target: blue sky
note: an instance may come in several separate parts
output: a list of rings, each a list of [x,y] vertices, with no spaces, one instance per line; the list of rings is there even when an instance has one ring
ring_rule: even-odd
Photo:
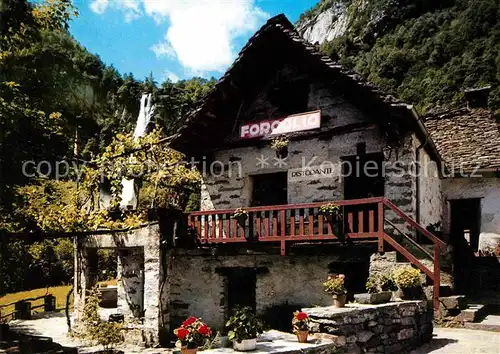
[[[73,0],[81,15],[71,23],[71,32],[76,39],[90,51],[99,55],[106,64],[112,64],[122,73],[132,72],[136,78],[142,79],[152,72],[156,81],[161,82],[168,78],[174,81],[194,76],[217,77],[221,76],[250,36],[270,17],[283,12],[292,22],[296,21],[301,13],[313,6],[319,0]]]

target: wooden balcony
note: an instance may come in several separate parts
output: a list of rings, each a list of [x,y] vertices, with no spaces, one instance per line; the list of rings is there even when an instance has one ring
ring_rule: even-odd
[[[281,242],[281,254],[285,254],[285,246],[287,242],[337,240],[339,236],[331,223],[327,222],[324,216],[320,214],[319,210],[325,203],[308,203],[304,204],[294,204],[245,208],[248,213],[248,217],[242,225],[233,217],[234,209],[193,212],[188,215],[188,224],[196,229],[198,237],[201,243],[225,243],[254,241],[265,242]],[[345,224],[346,238],[355,239],[377,239],[381,230],[382,220],[378,220],[378,207],[384,198],[369,198],[367,199],[338,201],[334,203],[343,209]]]
[[[437,310],[439,303],[440,269],[439,260],[440,250],[445,243],[420,225],[390,201],[382,197],[364,199],[336,201],[332,202],[341,208],[343,216],[341,226],[328,222],[320,212],[320,207],[328,202],[315,203],[295,204],[245,208],[249,216],[240,224],[233,216],[236,209],[212,210],[187,213],[188,225],[195,230],[198,240],[203,244],[213,244],[259,242],[273,242],[280,243],[281,255],[286,255],[286,243],[327,241],[364,240],[372,241],[377,244],[379,252],[384,252],[386,247],[397,251],[428,276],[434,284],[434,305]],[[398,226],[386,219],[385,215],[387,210],[396,215],[406,226],[429,239],[434,245],[434,254],[431,254],[424,248],[398,229]],[[429,269],[410,250],[408,245],[418,249],[433,260],[433,269]],[[399,242],[394,238],[395,233],[399,233]]]

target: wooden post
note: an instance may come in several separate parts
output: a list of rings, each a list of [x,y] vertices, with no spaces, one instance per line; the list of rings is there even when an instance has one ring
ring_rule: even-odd
[[[286,254],[286,245],[285,236],[286,232],[285,215],[285,210],[281,210],[281,252],[281,256],[287,255]]]
[[[382,201],[379,201],[378,204],[378,252],[380,253],[384,252],[384,205]]]
[[[433,283],[433,300],[434,310],[436,313],[439,309],[439,301],[440,279],[440,247],[438,243],[434,243],[434,267],[433,272],[434,276]]]

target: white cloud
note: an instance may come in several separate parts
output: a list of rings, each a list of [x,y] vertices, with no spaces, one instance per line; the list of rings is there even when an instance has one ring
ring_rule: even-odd
[[[241,36],[255,31],[269,15],[255,5],[255,0],[93,0],[91,7],[103,12],[111,6],[124,12],[126,20],[130,21],[144,14],[153,18],[159,26],[167,21],[169,25],[163,38],[150,48],[159,57],[166,55],[176,57],[185,69],[197,72],[222,71],[230,65],[236,55],[234,40]]]
[[[156,19],[169,17],[170,26],[165,35],[165,40],[174,50],[177,58],[185,68],[196,71],[222,71],[232,62],[236,54],[233,43],[236,38],[244,34],[255,31],[261,23],[268,15],[255,5],[253,0],[209,0],[187,1],[180,0],[170,1],[143,0],[146,13]]]
[[[175,73],[168,70],[165,70],[164,74],[164,78],[165,80],[167,79],[174,83],[178,82],[180,79],[180,77],[176,74]]]
[[[126,22],[130,22],[142,16],[143,14],[141,9],[139,0],[91,0],[90,7],[92,11],[98,14],[103,14],[107,9],[111,7],[118,10],[122,11]]]
[[[150,49],[154,52],[157,58],[160,58],[165,56],[170,57],[175,57],[176,55],[174,50],[168,42],[161,42],[154,44]]]
[[[91,10],[96,13],[99,14],[101,14],[105,12],[109,4],[108,0],[93,0],[90,5]]]

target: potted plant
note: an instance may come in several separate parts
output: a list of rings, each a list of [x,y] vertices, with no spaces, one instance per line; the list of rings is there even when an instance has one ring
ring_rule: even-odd
[[[332,295],[333,301],[333,306],[339,308],[344,307],[346,302],[347,292],[344,282],[346,275],[340,274],[335,276],[329,276],[326,282],[323,283],[326,292]]]
[[[239,351],[247,351],[254,350],[256,346],[256,339],[258,335],[263,332],[263,327],[262,323],[255,315],[250,307],[244,307],[236,312],[228,321],[226,324],[228,331],[228,339],[232,341],[234,350]]]
[[[393,277],[396,284],[401,291],[401,298],[406,300],[417,299],[422,293],[422,281],[421,274],[419,270],[410,266],[405,266],[397,268],[393,272]]]
[[[319,209],[320,214],[322,214],[327,222],[331,224],[338,219],[338,217],[340,214],[340,206],[334,203],[329,203],[322,205]]]
[[[242,227],[244,227],[247,219],[248,217],[248,213],[245,209],[240,207],[236,209],[233,215],[233,218],[237,220],[238,224]]]
[[[371,276],[367,279],[366,286],[367,293],[359,294],[355,294],[354,297],[355,301],[362,304],[379,304],[389,302],[392,296],[392,291],[397,289],[397,288],[390,274],[382,273],[378,273],[377,275]]]
[[[271,141],[271,148],[275,150],[278,158],[284,158],[288,155],[288,151],[289,139],[285,137],[277,137]]]
[[[210,328],[198,318],[194,317],[190,317],[182,323],[181,327],[177,328],[174,332],[178,339],[176,346],[181,346],[181,354],[193,354],[197,353],[198,347],[204,346],[211,336],[212,332]]]
[[[298,312],[294,312],[294,316],[292,322],[293,329],[295,334],[297,335],[298,341],[300,343],[307,343],[308,333],[309,335],[309,327],[310,319],[306,312],[300,312],[296,311]]]
[[[328,203],[323,205],[319,209],[319,214],[323,215],[325,220],[332,228],[333,233],[338,237],[340,241],[345,242],[344,227],[343,216],[342,211],[340,206],[334,203]]]

